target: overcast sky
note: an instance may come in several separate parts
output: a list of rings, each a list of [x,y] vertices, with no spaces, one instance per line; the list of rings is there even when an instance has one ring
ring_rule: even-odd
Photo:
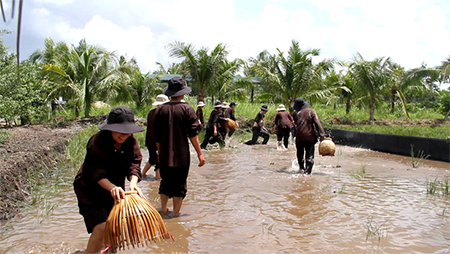
[[[349,61],[358,51],[367,60],[382,56],[387,56],[408,69],[418,67],[424,62],[430,67],[438,65],[450,55],[450,1],[445,0],[256,0],[120,0],[24,0],[21,48],[22,59],[27,57],[35,50],[43,47],[44,39],[49,36],[56,41],[63,40],[74,45],[86,37],[88,44],[99,44],[112,51],[136,58],[143,73],[156,70],[155,62],[160,62],[167,67],[169,63],[179,61],[169,57],[165,45],[175,41],[191,43],[199,48],[203,46],[213,49],[218,43],[225,43],[230,51],[229,59],[240,58],[247,59],[266,49],[273,53],[278,48],[286,53],[293,39],[298,40],[303,49],[316,48],[322,49],[320,58],[335,58]],[[15,51],[15,38],[17,19],[0,24],[0,29],[13,30],[13,34],[4,37],[4,42],[11,46],[10,50]],[[10,10],[10,1],[3,1]]]

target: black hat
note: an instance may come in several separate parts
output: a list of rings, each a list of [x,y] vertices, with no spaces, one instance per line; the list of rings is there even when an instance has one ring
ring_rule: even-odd
[[[231,102],[230,104],[230,108],[232,106],[238,105],[234,102]]]
[[[305,99],[301,98],[298,98],[294,100],[295,101],[291,103],[292,108],[297,111],[298,111],[308,108],[309,104]]]
[[[220,101],[216,101],[214,105],[214,108],[222,108],[222,103]]]
[[[112,108],[107,118],[107,122],[100,125],[97,127],[101,130],[107,130],[120,133],[129,134],[144,131],[144,129],[137,125],[135,123],[133,110],[127,107],[122,106]]]
[[[181,77],[174,77],[168,81],[168,86],[164,88],[163,93],[168,96],[172,97],[176,97],[181,96],[187,94],[191,92],[191,88],[185,85],[185,82],[183,78]]]
[[[267,105],[263,105],[261,108],[262,111],[268,111],[268,109]]]

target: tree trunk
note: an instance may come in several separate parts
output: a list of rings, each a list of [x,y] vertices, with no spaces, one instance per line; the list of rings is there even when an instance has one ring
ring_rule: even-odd
[[[391,92],[391,113],[393,114],[395,111],[395,98],[396,92],[397,91],[393,90]]]
[[[444,119],[447,120],[447,118],[448,118],[450,114],[450,110],[449,110]]]
[[[375,120],[374,116],[375,102],[375,98],[372,96],[370,96],[370,114],[369,121],[373,121]]]
[[[203,102],[205,101],[204,86],[203,84],[199,84],[198,99],[198,101],[203,101]]]
[[[348,115],[350,111],[351,106],[351,102],[349,98],[348,98],[346,102],[346,114]]]
[[[249,102],[253,103],[254,101],[254,89],[252,89],[251,92],[251,101]]]

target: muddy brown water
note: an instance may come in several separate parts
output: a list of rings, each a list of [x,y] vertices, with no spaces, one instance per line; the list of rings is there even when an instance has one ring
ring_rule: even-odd
[[[167,227],[176,240],[157,243],[150,246],[126,250],[118,253],[429,253],[450,253],[450,196],[427,194],[427,182],[436,180],[440,181],[450,177],[450,163],[423,160],[417,169],[411,166],[411,158],[375,152],[363,149],[338,146],[335,157],[324,157],[316,155],[316,163],[311,177],[305,178],[298,174],[294,164],[295,148],[291,147],[286,151],[275,150],[275,144],[272,140],[268,146],[248,146],[236,143],[234,148],[204,152],[208,163],[200,169],[193,163],[188,181],[188,193],[183,205],[181,217],[166,220]],[[12,220],[2,223],[0,229],[0,253],[69,253],[85,247],[88,237],[82,218],[78,213],[75,196],[70,185],[57,195],[48,198],[48,203],[58,205],[49,216],[44,215],[42,210],[28,209]],[[159,183],[148,177],[139,184],[154,207],[160,207],[157,191]],[[71,184],[73,176],[67,176],[67,184]],[[197,162],[196,156],[192,154],[192,162]]]

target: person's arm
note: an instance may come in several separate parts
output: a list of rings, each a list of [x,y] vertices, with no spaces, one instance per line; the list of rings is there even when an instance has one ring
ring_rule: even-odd
[[[313,124],[315,124],[319,133],[320,137],[320,140],[323,140],[326,134],[322,126],[318,117],[317,113],[314,110],[313,114],[314,112],[313,120]]]
[[[130,180],[129,180],[130,182],[129,187],[131,191],[137,191],[137,194],[142,198],[146,199],[141,190],[137,185],[139,179],[136,175],[132,175]]]
[[[121,198],[125,198],[125,194],[123,189],[122,188],[111,183],[108,179],[104,178],[97,182],[101,187],[110,192],[111,195],[116,203],[120,201]]]
[[[195,137],[191,137],[190,140],[195,149],[196,150],[199,161],[199,162],[198,166],[200,167],[204,165],[206,161],[202,153],[202,152],[198,138],[198,136],[193,136]]]

